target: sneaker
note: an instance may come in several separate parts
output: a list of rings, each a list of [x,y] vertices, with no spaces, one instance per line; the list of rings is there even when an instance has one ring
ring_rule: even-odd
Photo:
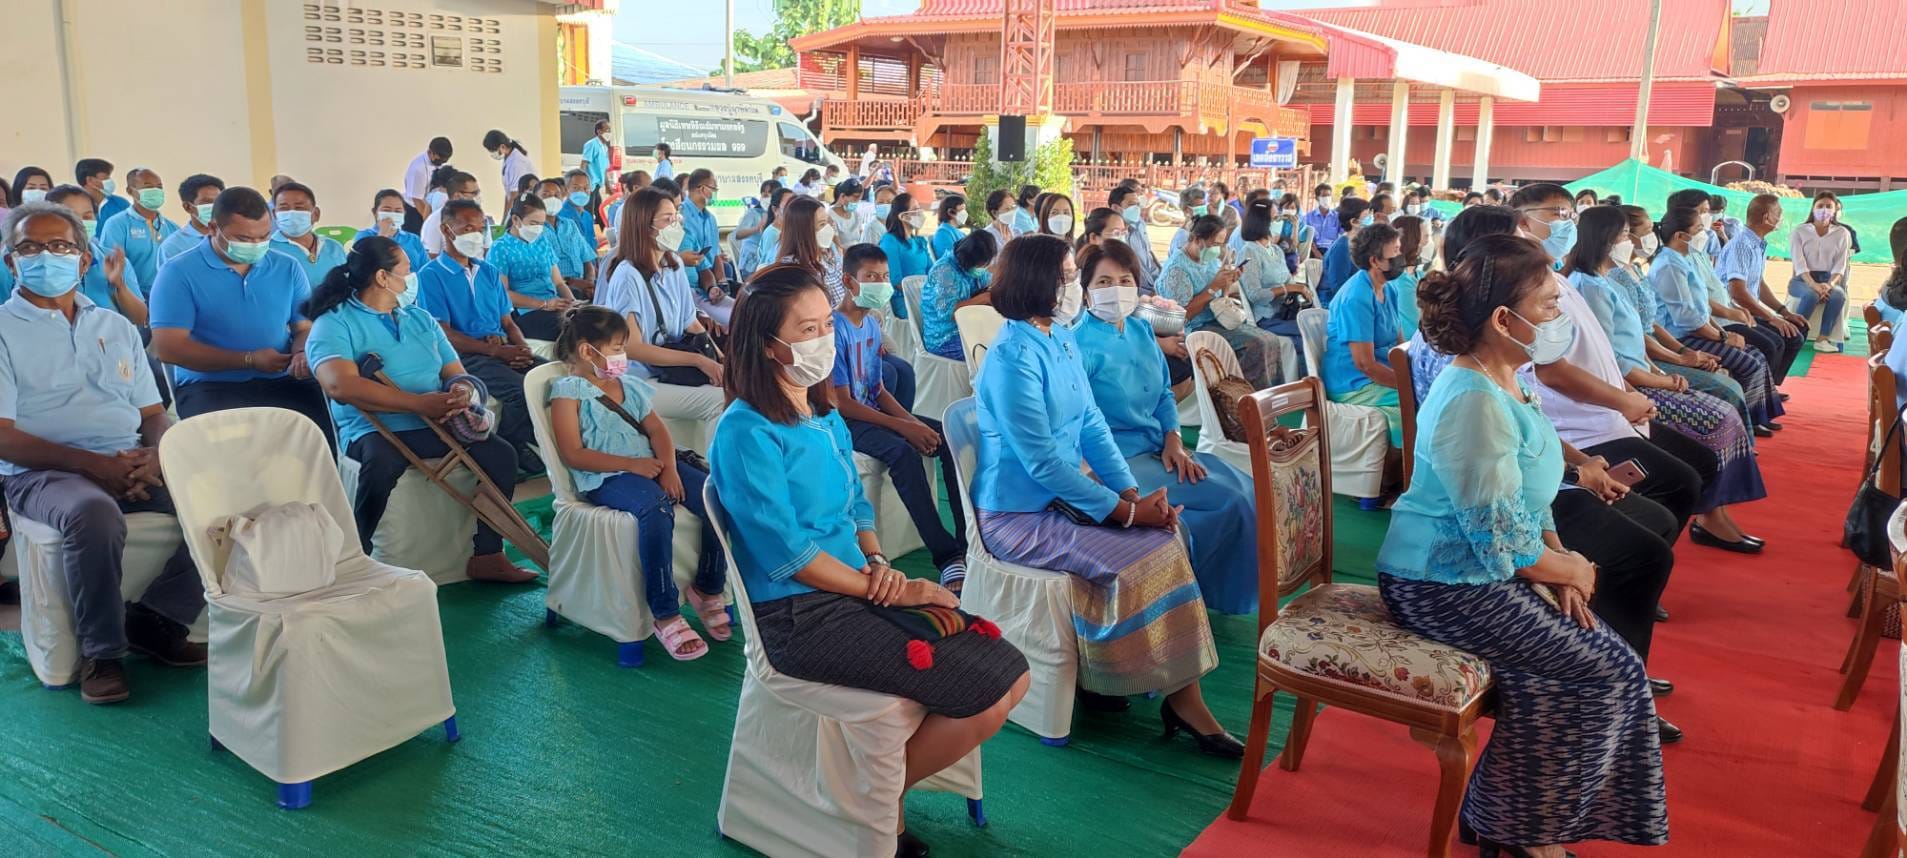
[[[176,667],[195,667],[207,664],[207,645],[188,641],[188,628],[136,603],[128,605],[125,621],[126,635],[131,649],[167,666]]]
[[[1842,352],[1842,348],[1840,344],[1827,340],[1818,340],[1815,345],[1815,350],[1820,353],[1837,354]]]
[[[82,699],[88,704],[101,705],[117,703],[129,698],[130,694],[122,659],[100,659],[82,658],[80,668],[80,683]]]

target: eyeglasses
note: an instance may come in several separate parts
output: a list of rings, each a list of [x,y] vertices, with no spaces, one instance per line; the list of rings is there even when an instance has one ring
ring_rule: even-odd
[[[44,243],[29,241],[21,241],[13,247],[13,256],[35,256],[43,252],[49,251],[57,255],[70,256],[80,254],[81,247],[75,243],[63,240],[55,240]]]
[[[1577,220],[1577,214],[1574,206],[1556,206],[1552,207],[1539,207],[1520,209],[1527,214],[1548,213],[1553,215],[1553,220],[1562,220],[1573,221]]]

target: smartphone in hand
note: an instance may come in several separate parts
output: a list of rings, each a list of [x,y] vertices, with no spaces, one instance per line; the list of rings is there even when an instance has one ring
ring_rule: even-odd
[[[1607,472],[1611,478],[1628,487],[1633,487],[1647,477],[1647,472],[1634,458],[1609,467]]]

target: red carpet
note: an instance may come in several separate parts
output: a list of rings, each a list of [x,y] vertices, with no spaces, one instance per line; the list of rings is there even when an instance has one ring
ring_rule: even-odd
[[[1856,856],[1874,817],[1858,807],[1887,736],[1897,690],[1895,641],[1885,641],[1853,712],[1831,709],[1840,678],[1837,668],[1854,631],[1843,588],[1853,568],[1853,557],[1838,545],[1843,516],[1860,477],[1865,411],[1862,361],[1826,355],[1786,387],[1793,396],[1783,432],[1759,445],[1770,498],[1736,509],[1736,520],[1770,542],[1764,556],[1746,558],[1684,543],[1664,602],[1674,619],[1657,627],[1651,673],[1675,681],[1676,693],[1659,701],[1661,713],[1687,731],[1687,740],[1664,750],[1670,801],[1670,844],[1655,850],[1591,842],[1576,850],[1585,858],[1605,856]],[[1285,855],[1423,856],[1436,780],[1436,759],[1401,728],[1351,713],[1326,710],[1316,723],[1301,772],[1287,773],[1272,763],[1261,780],[1249,820],[1237,823],[1221,816],[1183,853],[1188,856]],[[1456,843],[1457,855],[1475,854]]]

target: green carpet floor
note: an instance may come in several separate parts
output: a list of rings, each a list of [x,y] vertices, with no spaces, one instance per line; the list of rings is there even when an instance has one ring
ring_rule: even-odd
[[[274,785],[229,754],[208,749],[205,673],[161,668],[138,658],[129,663],[136,696],[123,706],[89,707],[74,691],[43,691],[27,666],[17,632],[0,637],[0,839],[13,855],[231,855],[748,855],[751,851],[717,837],[715,816],[744,660],[739,639],[689,664],[671,662],[652,641],[642,670],[618,669],[611,641],[575,626],[544,629],[543,587],[463,584],[443,588],[439,598],[463,742],[447,746],[439,728],[317,782],[313,807],[296,813],[276,809]],[[910,801],[909,824],[943,856],[1019,855],[1165,856],[1186,846],[1227,804],[1238,765],[1197,755],[1188,739],[1161,742],[1155,703],[1138,698],[1126,715],[1078,714],[1069,748],[1049,748],[1011,724],[984,748],[989,829],[971,829],[959,796],[920,793]],[[1253,672],[1254,617],[1213,617],[1222,665],[1204,680],[1205,695],[1221,720],[1242,737],[1247,725]],[[1366,513],[1339,498],[1335,562],[1347,581],[1367,581],[1387,513]],[[930,574],[926,556],[918,551],[900,562],[912,575]],[[1274,753],[1287,724],[1292,700],[1283,698],[1273,733]]]

